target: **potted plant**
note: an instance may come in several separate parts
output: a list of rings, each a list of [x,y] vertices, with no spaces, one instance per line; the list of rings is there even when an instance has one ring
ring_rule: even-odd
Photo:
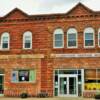
[[[21,98],[27,98],[28,97],[28,93],[26,91],[22,91],[22,93],[20,95]]]
[[[100,93],[96,93],[95,98],[95,100],[100,100]]]

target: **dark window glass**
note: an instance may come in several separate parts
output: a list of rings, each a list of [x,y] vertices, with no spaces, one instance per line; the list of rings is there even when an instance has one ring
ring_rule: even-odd
[[[2,48],[6,49],[7,47],[8,49],[8,43],[3,43]]]
[[[94,43],[93,37],[93,33],[85,33],[85,46],[93,46],[93,41]]]
[[[62,47],[63,45],[63,34],[55,34],[55,47]]]
[[[72,34],[68,34],[68,47],[71,47],[76,46],[76,34],[74,33]]]
[[[25,70],[21,71],[23,70],[19,71],[19,81],[29,81],[29,71],[25,71],[27,70],[23,71]]]

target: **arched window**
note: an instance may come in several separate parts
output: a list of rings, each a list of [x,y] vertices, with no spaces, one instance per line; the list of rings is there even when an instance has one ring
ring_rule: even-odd
[[[63,48],[64,46],[64,33],[62,29],[60,28],[59,28],[55,30],[53,36],[53,47],[56,48]]]
[[[9,49],[10,43],[10,36],[8,32],[4,32],[1,36],[1,49]]]
[[[98,45],[100,48],[100,29],[99,27],[98,34]]]
[[[70,28],[69,30],[68,28],[67,35],[67,47],[70,48],[77,48],[78,44],[78,43],[77,37],[78,38],[77,34],[78,36],[77,31],[75,28]]]
[[[23,36],[23,48],[26,49],[32,49],[32,33],[29,31],[28,31],[24,33]]]
[[[85,27],[84,34],[84,47],[87,47],[85,48],[90,47],[94,47],[95,43],[94,42],[94,29],[90,27],[86,28]]]

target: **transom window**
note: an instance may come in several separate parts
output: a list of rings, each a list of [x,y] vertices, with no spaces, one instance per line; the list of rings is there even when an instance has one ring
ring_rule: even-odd
[[[29,31],[28,31],[24,33],[23,38],[23,48],[26,49],[32,49],[32,33]]]
[[[9,44],[10,38],[9,33],[6,32],[2,34],[1,37],[1,49],[9,49]]]
[[[77,46],[77,30],[74,28],[70,28],[67,32],[67,47],[70,48],[76,48]]]
[[[90,27],[88,29],[87,27],[84,31],[84,46],[87,47],[94,47],[95,43],[94,45],[94,29]]]
[[[53,40],[54,48],[63,48],[64,46],[64,35],[63,30],[59,28],[60,29],[56,29],[54,32],[54,37],[53,35],[54,39]]]
[[[34,70],[14,70],[12,73],[12,82],[30,82],[35,81],[36,77],[36,71]]]

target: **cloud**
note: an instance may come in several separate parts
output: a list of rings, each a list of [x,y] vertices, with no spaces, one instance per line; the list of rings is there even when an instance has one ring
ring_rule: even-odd
[[[95,10],[100,10],[100,5],[99,7],[100,1],[100,0],[0,0],[0,16],[2,16],[6,14],[13,9],[17,7],[24,11],[25,12],[29,14],[36,14],[51,13],[63,13],[68,11],[69,10],[79,2],[82,2],[83,3],[90,8],[94,9]]]

